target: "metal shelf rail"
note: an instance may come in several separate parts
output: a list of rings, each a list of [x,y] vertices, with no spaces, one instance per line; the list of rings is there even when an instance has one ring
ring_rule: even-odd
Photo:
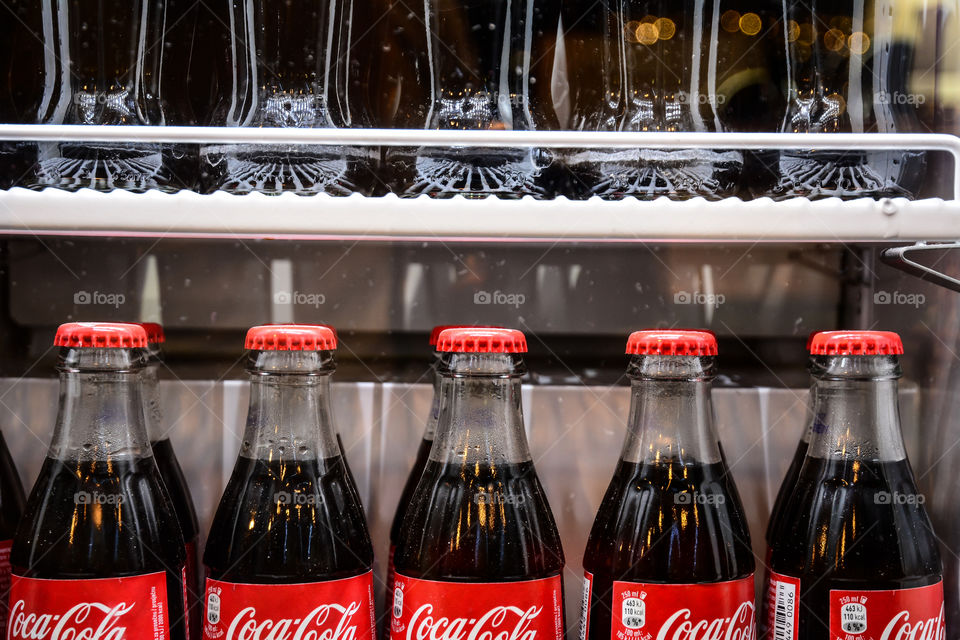
[[[953,192],[950,200],[795,199],[782,202],[761,199],[745,202],[734,197],[712,203],[700,198],[686,201],[625,199],[621,201],[502,199],[364,197],[356,194],[348,197],[249,194],[143,193],[12,189],[0,192],[0,234],[57,235],[292,238],[327,239],[564,242],[568,241],[807,242],[906,242],[960,239],[960,137],[938,134],[816,134],[485,131],[104,126],[64,125],[0,125],[0,141],[61,141],[370,146],[599,148],[801,150],[904,149],[947,152],[954,161]]]

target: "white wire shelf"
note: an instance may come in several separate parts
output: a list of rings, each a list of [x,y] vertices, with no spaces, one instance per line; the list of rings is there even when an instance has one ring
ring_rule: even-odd
[[[448,199],[314,195],[305,197],[289,193],[281,196],[147,192],[143,193],[12,189],[0,192],[0,234],[183,237],[232,237],[383,240],[604,241],[775,242],[899,242],[960,240],[960,137],[932,134],[787,134],[558,132],[239,128],[45,125],[0,125],[0,140],[74,140],[179,143],[231,143],[400,146],[492,146],[568,148],[640,147],[659,149],[697,148],[720,149],[902,149],[942,151],[954,158],[953,200],[791,200],[777,203],[766,198],[747,202],[734,198],[716,202],[625,199],[621,201],[571,201],[561,197],[551,201],[452,198]]]
[[[678,201],[570,201],[563,198],[551,201],[485,199],[481,200],[380,197],[283,196],[176,193],[159,193],[31,191],[16,189],[0,193],[0,234],[189,237],[227,237],[390,240],[603,241],[836,242],[903,242],[960,239],[960,203],[953,201],[794,200],[776,203],[770,200]]]

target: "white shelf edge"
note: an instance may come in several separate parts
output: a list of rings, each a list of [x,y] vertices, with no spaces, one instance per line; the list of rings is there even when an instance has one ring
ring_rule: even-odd
[[[960,202],[936,200],[793,200],[779,203],[764,199],[745,202],[735,198],[711,203],[700,199],[680,202],[663,199],[655,201],[572,201],[561,198],[551,201],[485,199],[481,200],[380,197],[282,196],[145,192],[141,194],[118,191],[107,193],[84,190],[74,193],[49,189],[41,192],[16,189],[0,192],[0,234],[35,235],[261,238],[458,241],[473,240],[562,242],[566,241],[811,242],[910,242],[960,239]]]

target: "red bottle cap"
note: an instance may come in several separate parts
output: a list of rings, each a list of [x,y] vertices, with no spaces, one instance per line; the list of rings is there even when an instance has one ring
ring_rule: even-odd
[[[436,347],[440,334],[447,329],[474,328],[503,328],[496,325],[437,325],[432,330],[429,339],[429,345],[435,347]]]
[[[337,343],[336,334],[332,327],[320,325],[275,324],[252,327],[247,333],[244,347],[249,350],[272,351],[320,351],[336,349]]]
[[[163,327],[160,324],[151,322],[141,322],[137,324],[143,328],[147,335],[147,340],[149,344],[161,344],[165,343],[165,335]]]
[[[629,337],[626,350],[628,355],[697,356],[715,356],[719,353],[716,338],[712,332],[697,330],[644,330],[635,332]]]
[[[58,328],[53,345],[60,347],[85,348],[147,348],[147,335],[145,330],[137,324],[104,322],[81,322],[63,324]]]
[[[901,355],[904,351],[900,336],[894,332],[884,331],[825,331],[817,333],[810,338],[810,355],[833,356],[840,356]]]
[[[447,329],[468,328],[473,325],[438,325],[432,328],[429,338],[429,345],[436,347],[440,334]]]
[[[463,327],[461,328],[449,328],[442,331],[438,337],[436,350],[442,352],[467,353],[527,353],[527,344],[524,334],[520,331],[511,329],[488,327]]]

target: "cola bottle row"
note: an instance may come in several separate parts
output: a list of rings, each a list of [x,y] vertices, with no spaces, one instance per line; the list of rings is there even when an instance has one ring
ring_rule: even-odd
[[[388,128],[463,130],[674,132],[900,133],[928,131],[937,127],[933,78],[949,44],[938,37],[950,12],[936,4],[869,0],[811,4],[752,0],[634,1],[586,2],[435,0],[418,3],[377,0],[361,3],[316,0],[305,5],[273,0],[254,3],[160,0],[151,3],[8,0],[9,18],[0,24],[0,122],[41,124],[204,125],[217,127]],[[153,142],[0,141],[0,187],[198,191],[202,192],[397,195],[603,198],[844,197],[917,197],[922,191],[926,157],[913,149],[820,151],[785,149],[749,153],[738,149],[554,148],[378,146],[375,137],[367,144],[340,146],[276,144],[161,144]]]
[[[156,370],[162,333],[157,325],[70,323],[59,328],[60,410],[46,462],[26,504],[4,445],[0,492],[7,564],[10,587],[7,639],[47,638],[372,639],[377,629],[372,567],[374,553],[360,499],[337,437],[329,397],[338,337],[331,327],[316,325],[268,325],[250,328],[245,343],[251,385],[249,413],[236,463],[213,520],[203,557],[203,582],[195,576],[196,525],[188,491],[157,417]],[[581,640],[712,637],[733,640],[763,640],[943,639],[944,635],[942,571],[938,547],[903,448],[897,405],[900,338],[879,330],[818,332],[809,340],[812,418],[771,516],[759,616],[754,603],[756,565],[744,511],[714,424],[710,385],[717,373],[718,342],[710,331],[645,330],[629,336],[631,406],[623,449],[586,544]],[[435,395],[420,452],[401,499],[391,535],[389,585],[380,633],[395,640],[482,638],[564,638],[563,587],[564,554],[554,520],[527,444],[520,394],[526,338],[514,329],[454,326],[433,331]]]

